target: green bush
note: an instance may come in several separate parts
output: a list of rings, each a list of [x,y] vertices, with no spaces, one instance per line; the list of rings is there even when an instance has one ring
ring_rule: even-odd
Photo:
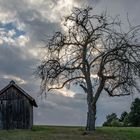
[[[124,124],[117,119],[114,119],[113,121],[112,119],[111,126],[116,127],[122,127],[123,125]]]

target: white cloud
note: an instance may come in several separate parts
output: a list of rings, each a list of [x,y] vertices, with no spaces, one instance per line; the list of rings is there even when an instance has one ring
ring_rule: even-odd
[[[12,75],[2,75],[1,78],[10,80],[14,80],[19,84],[27,84],[27,81],[23,79],[18,76]]]
[[[0,38],[0,45],[4,44],[3,43],[3,39]]]
[[[67,89],[65,86],[64,88],[57,90],[54,91],[55,94],[59,94],[67,97],[74,97],[75,96],[75,92],[71,91],[73,90]]]
[[[16,34],[15,30],[11,29],[13,30],[9,30],[8,33],[9,38],[10,37],[12,37]]]
[[[29,42],[29,37],[26,35],[19,35],[19,36],[15,34],[18,32],[20,32],[20,30],[18,31],[16,31],[13,29],[7,31],[6,27],[4,30],[4,28],[0,28],[1,29],[0,33],[0,37],[1,41],[0,44],[6,43],[8,46],[22,47],[27,45],[26,44]]]
[[[26,45],[29,41],[29,37],[24,35],[20,35],[17,39],[17,44],[15,44],[15,45],[23,47],[26,46]]]
[[[1,10],[4,8],[1,8],[0,13],[0,21],[4,24],[11,22],[16,19],[14,18],[16,14],[16,13],[12,11],[12,14],[9,10],[8,12],[6,8],[6,10]]]
[[[75,2],[77,1],[71,0],[58,0],[56,5],[52,8],[52,16],[51,14],[52,21],[59,21],[65,16],[69,14],[73,7],[79,7],[80,6],[79,3]]]
[[[79,6],[81,4],[74,0],[53,0],[55,1],[50,0],[44,1],[46,0],[26,0],[26,3],[28,3],[28,7],[31,9],[35,10],[39,13],[40,13],[43,19],[40,20],[48,20],[52,22],[59,22],[61,18],[65,15],[70,13],[71,9],[75,6]],[[33,18],[32,16],[32,21],[34,17],[35,19],[35,14]]]

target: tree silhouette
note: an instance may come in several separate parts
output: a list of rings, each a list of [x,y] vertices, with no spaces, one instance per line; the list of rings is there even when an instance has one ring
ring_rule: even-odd
[[[131,110],[129,114],[129,121],[131,125],[135,127],[139,127],[140,125],[140,99],[138,98],[137,98],[132,102],[131,109]]]
[[[87,7],[85,8],[74,8],[69,16],[65,17],[64,23],[65,29],[57,32],[49,39],[45,48],[47,52],[46,56],[42,62],[38,67],[37,72],[40,78],[42,79],[41,86],[42,91],[48,90],[59,89],[63,88],[64,86],[69,87],[70,84],[76,84],[82,87],[87,95],[87,102],[88,108],[86,130],[89,131],[95,130],[96,110],[96,104],[103,90],[107,92],[109,96],[122,96],[129,95],[134,93],[135,89],[139,90],[137,84],[140,77],[140,47],[138,38],[137,34],[139,27],[133,27],[131,26],[128,32],[124,32],[121,27],[121,22],[118,17],[112,18],[109,17],[104,13],[100,15],[91,15],[92,8]]]

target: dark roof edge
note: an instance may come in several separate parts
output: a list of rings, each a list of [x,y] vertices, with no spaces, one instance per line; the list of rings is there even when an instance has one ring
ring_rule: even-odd
[[[21,88],[12,80],[8,85],[1,90],[0,91],[0,95],[6,90],[12,86],[13,86],[23,93],[29,100],[32,105],[36,107],[38,107],[36,102],[34,98],[33,98],[26,92]]]

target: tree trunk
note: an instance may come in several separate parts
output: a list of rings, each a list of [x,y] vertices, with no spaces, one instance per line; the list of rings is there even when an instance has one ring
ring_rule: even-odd
[[[91,86],[87,85],[89,86],[89,92],[87,92],[87,98],[88,106],[87,121],[86,130],[89,131],[94,131],[95,129],[96,114],[96,104],[99,97],[104,86],[105,81],[106,80],[102,79],[96,93],[95,92],[95,96],[93,98],[92,90]]]
[[[88,105],[87,119],[86,131],[94,131],[95,129],[96,113],[96,105],[94,105],[94,107],[90,105]]]

